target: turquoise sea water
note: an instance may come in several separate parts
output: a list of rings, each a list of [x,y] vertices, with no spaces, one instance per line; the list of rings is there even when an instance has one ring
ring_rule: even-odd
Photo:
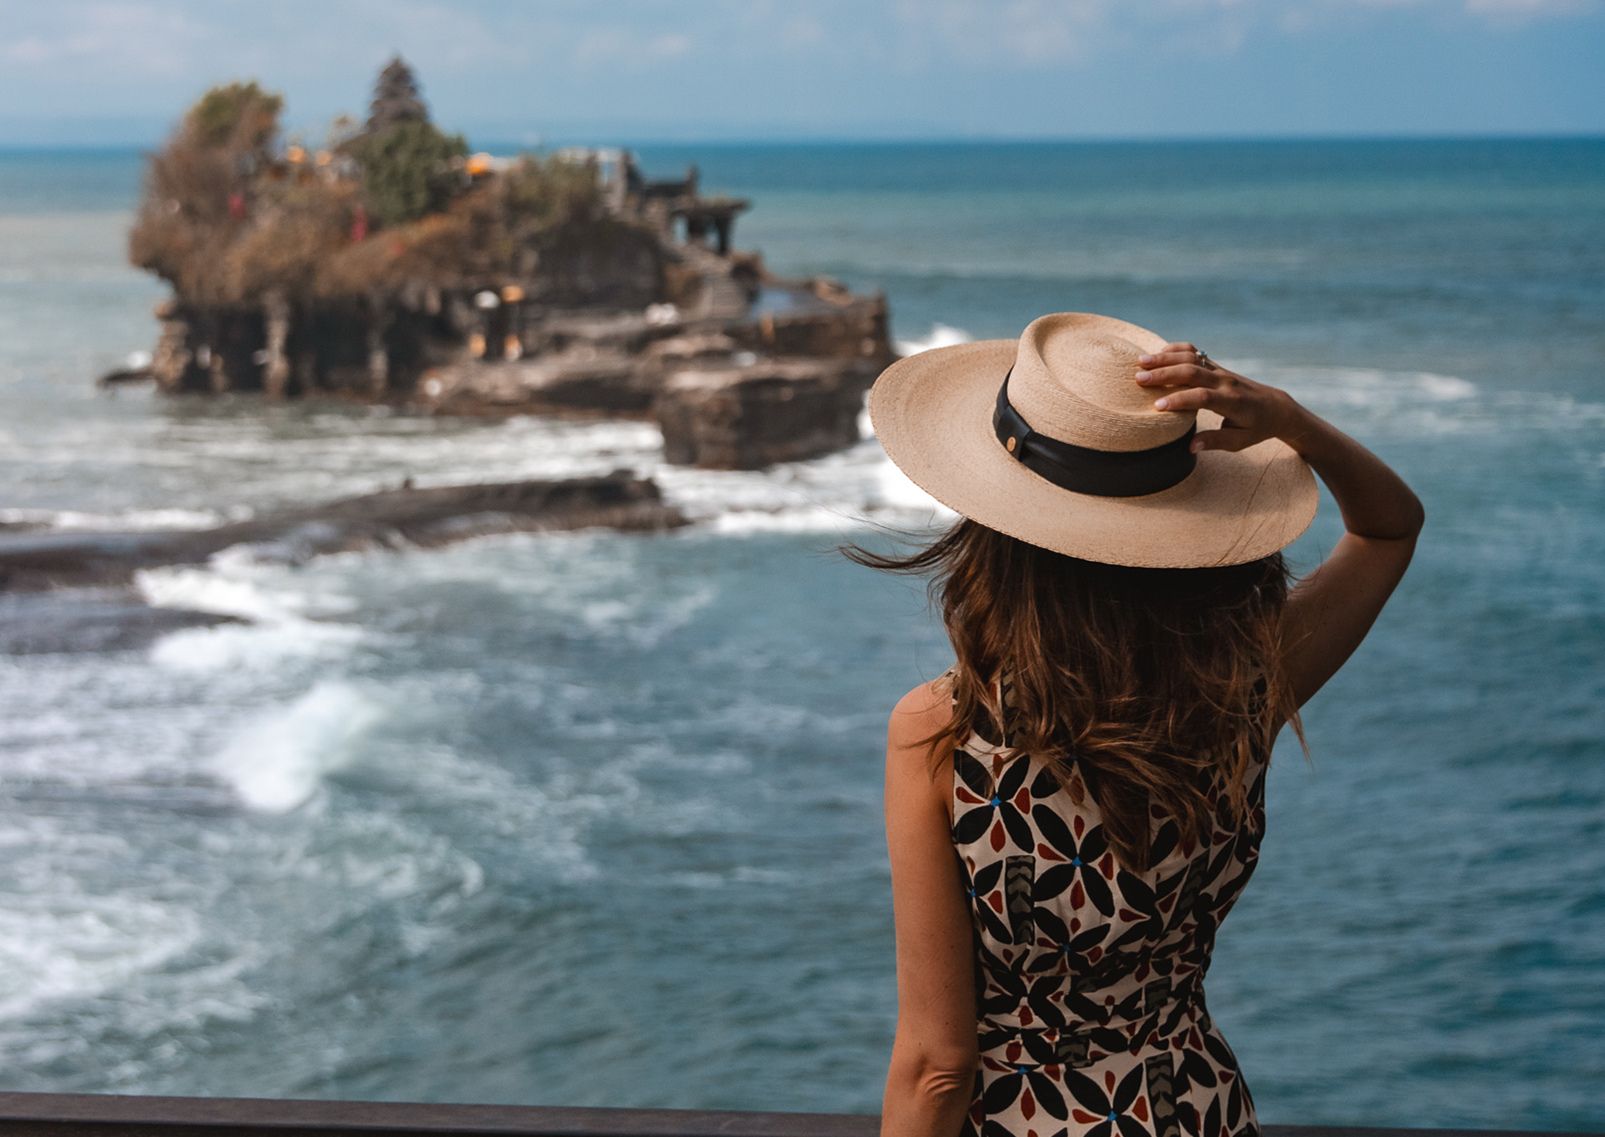
[[[444,550],[337,556],[294,568],[237,557],[142,578],[148,599],[250,616],[252,624],[177,632],[140,651],[0,657],[0,1088],[861,1111],[877,1109],[895,1014],[890,906],[880,802],[883,722],[895,697],[948,660],[917,587],[852,568],[830,551],[871,519],[912,526],[932,514],[867,441],[855,451],[758,475],[663,470],[647,425],[457,422],[313,405],[159,401],[140,391],[96,393],[92,376],[151,342],[159,286],[123,265],[123,236],[139,181],[136,154],[0,154],[0,517],[69,525],[174,525],[417,478],[420,484],[634,466],[655,472],[700,523],[667,538],[587,534],[485,540]],[[1268,1123],[1605,1129],[1605,162],[1605,141],[1490,141],[646,148],[643,163],[666,174],[696,160],[709,187],[754,198],[736,238],[785,273],[824,272],[887,293],[905,346],[1009,336],[1044,310],[1102,310],[1199,343],[1232,367],[1287,388],[1392,461],[1422,494],[1430,518],[1415,566],[1364,648],[1306,711],[1313,765],[1287,744],[1272,767],[1263,861],[1221,934],[1208,995]],[[1312,566],[1339,530],[1330,501],[1294,559]]]

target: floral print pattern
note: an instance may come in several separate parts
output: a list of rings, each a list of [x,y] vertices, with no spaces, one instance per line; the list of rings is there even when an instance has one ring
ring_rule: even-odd
[[[1263,833],[1265,754],[1250,772],[1249,813],[1242,826],[1229,826],[1224,782],[1217,772],[1208,783],[1217,821],[1206,843],[1182,842],[1176,824],[1156,809],[1151,822],[1154,863],[1141,875],[1120,867],[1110,848],[1098,806],[1072,759],[1071,785],[1062,784],[1045,765],[1004,745],[971,735],[953,753],[953,843],[964,867],[974,947],[980,1057],[963,1137],[1261,1137],[1257,1113],[1232,1051],[1210,1018],[1202,986],[1218,928],[1254,870]]]

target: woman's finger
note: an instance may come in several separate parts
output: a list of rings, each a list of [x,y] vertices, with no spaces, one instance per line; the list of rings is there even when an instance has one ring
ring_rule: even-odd
[[[1239,451],[1253,445],[1257,440],[1253,432],[1241,428],[1224,427],[1200,432],[1195,435],[1190,447],[1193,452],[1208,450]]]
[[[1220,401],[1220,393],[1207,387],[1189,387],[1185,390],[1177,390],[1154,400],[1154,411],[1196,411],[1203,406],[1218,405]]]
[[[1213,386],[1219,385],[1226,373],[1199,366],[1195,361],[1136,371],[1135,379],[1137,383],[1146,387]]]
[[[1190,350],[1186,351],[1168,351],[1139,357],[1139,363],[1148,370],[1166,366],[1200,364],[1200,358],[1198,353]]]

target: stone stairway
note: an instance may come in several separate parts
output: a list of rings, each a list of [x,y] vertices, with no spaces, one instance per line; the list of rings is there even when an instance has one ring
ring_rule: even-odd
[[[745,288],[731,276],[729,262],[712,252],[695,245],[685,245],[678,250],[685,261],[702,276],[703,286],[697,305],[691,314],[698,318],[729,319],[742,317],[748,312],[749,302]]]

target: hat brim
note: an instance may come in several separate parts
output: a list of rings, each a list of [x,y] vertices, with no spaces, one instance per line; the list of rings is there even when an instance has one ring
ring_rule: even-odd
[[[1073,492],[1049,482],[1015,460],[998,441],[991,423],[998,389],[1017,352],[1016,340],[985,340],[927,350],[892,363],[876,381],[869,395],[869,412],[878,441],[905,475],[939,502],[981,524],[1037,546],[1087,560],[1140,567],[1186,568],[1239,564],[1262,558],[1289,545],[1308,528],[1318,505],[1314,475],[1302,457],[1280,440],[1270,439],[1239,451],[1207,450],[1198,454],[1195,470],[1174,487],[1137,497],[1106,497]],[[1200,409],[1197,422],[1200,432],[1218,427],[1220,415]]]

